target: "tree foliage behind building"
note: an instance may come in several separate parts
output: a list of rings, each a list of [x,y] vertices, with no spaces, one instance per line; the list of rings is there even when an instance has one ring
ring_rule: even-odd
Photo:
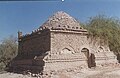
[[[115,55],[116,54],[120,52],[120,20],[116,18],[110,17],[108,17],[104,15],[96,15],[98,16],[91,17],[87,23],[81,25],[84,27],[87,29],[88,29],[89,33],[89,36],[96,38],[99,38],[105,41],[106,43],[107,41],[110,48],[111,51],[114,51]]]
[[[5,69],[10,62],[17,54],[17,39],[15,37],[11,36],[7,38],[6,38],[3,40],[2,41],[0,45],[0,70],[5,70]]]

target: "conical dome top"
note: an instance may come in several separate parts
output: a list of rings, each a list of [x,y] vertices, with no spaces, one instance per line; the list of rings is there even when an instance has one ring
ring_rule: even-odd
[[[56,13],[47,20],[40,28],[44,27],[47,28],[56,28],[69,29],[74,29],[79,28],[77,29],[81,28],[80,25],[81,24],[68,14],[62,11],[59,11]]]

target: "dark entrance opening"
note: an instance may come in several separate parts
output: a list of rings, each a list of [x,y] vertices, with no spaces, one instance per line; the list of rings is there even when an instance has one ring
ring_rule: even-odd
[[[88,63],[89,67],[88,65],[89,68],[94,67],[96,67],[95,59],[95,55],[92,53],[91,52],[89,59],[88,58],[89,63],[88,61],[89,65]]]
[[[87,61],[88,66],[89,68],[94,67],[96,66],[95,59],[95,55],[93,53],[89,53],[89,50],[86,48],[84,48],[80,51],[85,54]]]

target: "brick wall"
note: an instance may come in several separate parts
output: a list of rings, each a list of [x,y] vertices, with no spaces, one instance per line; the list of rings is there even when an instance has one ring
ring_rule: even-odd
[[[20,54],[27,55],[25,54],[30,55],[39,55],[47,51],[50,51],[50,35],[49,30],[44,30],[46,31],[39,32],[32,34],[29,36],[23,37],[19,43],[19,54]]]

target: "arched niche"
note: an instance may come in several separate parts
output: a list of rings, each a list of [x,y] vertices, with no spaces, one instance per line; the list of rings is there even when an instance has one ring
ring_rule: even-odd
[[[60,54],[73,54],[74,52],[73,48],[69,47],[63,47],[60,52]]]
[[[98,51],[96,52],[100,53],[105,51],[103,47],[104,46],[99,46],[98,49]]]

